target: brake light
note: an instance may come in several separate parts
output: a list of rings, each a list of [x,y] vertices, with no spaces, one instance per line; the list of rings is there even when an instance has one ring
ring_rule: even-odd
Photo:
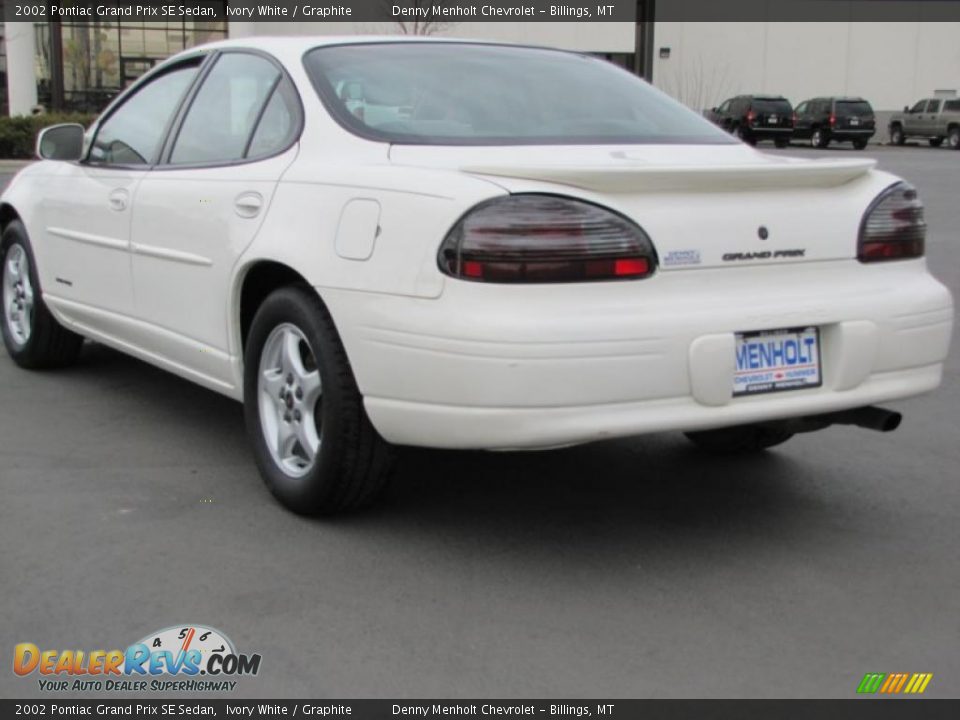
[[[748,123],[753,123],[756,118],[756,114],[752,109],[748,111],[746,115],[746,119]]]
[[[467,213],[452,229],[440,247],[438,259],[442,272],[457,278],[488,283],[536,283],[581,282],[620,279],[638,279],[649,277],[656,269],[656,257],[652,243],[644,231],[630,220],[610,210],[587,202],[559,196],[532,194],[517,194],[482,203]]]
[[[907,183],[900,182],[885,190],[870,206],[861,223],[858,244],[858,258],[862,263],[921,257],[924,253],[926,228],[923,205],[915,188]]]
[[[798,117],[799,116],[795,113],[793,113],[792,116],[792,122],[795,126],[796,125]]]
[[[837,119],[835,114],[831,114],[829,118],[829,123],[831,127],[835,126]]]

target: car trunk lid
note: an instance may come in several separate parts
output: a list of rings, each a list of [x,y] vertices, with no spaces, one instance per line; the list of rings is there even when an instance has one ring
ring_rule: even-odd
[[[486,178],[510,192],[544,192],[581,197],[618,211],[636,221],[653,240],[663,270],[806,262],[855,257],[859,225],[868,203],[893,179],[872,170],[876,161],[865,159],[807,160],[763,154],[739,144],[730,146],[526,147],[505,148],[396,146],[391,150],[392,163],[446,167]]]

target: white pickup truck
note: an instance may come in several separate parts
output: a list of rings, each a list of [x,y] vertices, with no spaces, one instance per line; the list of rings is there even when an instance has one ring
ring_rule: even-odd
[[[891,144],[903,145],[908,138],[926,138],[931,146],[938,147],[946,139],[950,148],[960,150],[960,99],[936,98],[929,98],[918,101],[912,108],[904,107],[904,112],[893,116],[889,123],[889,135]]]

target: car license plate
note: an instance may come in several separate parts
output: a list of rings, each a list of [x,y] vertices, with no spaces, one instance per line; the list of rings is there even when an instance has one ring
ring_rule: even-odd
[[[818,387],[822,385],[819,336],[819,329],[815,327],[800,328],[744,333],[737,333],[735,345],[736,356],[733,395],[741,396]]]
[[[859,118],[855,117],[854,117],[850,119],[850,125],[853,126],[859,126],[860,122]]]
[[[768,115],[768,124],[773,125],[779,124],[778,123],[778,116],[774,115],[770,115],[769,117]]]

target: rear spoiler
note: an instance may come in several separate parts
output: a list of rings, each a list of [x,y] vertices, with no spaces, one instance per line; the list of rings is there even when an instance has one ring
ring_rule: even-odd
[[[835,187],[856,179],[875,167],[876,161],[871,159],[793,161],[721,166],[654,166],[632,165],[623,166],[509,165],[470,165],[459,168],[465,173],[541,181],[607,193],[692,191],[706,192],[713,191],[718,192],[791,188]]]

